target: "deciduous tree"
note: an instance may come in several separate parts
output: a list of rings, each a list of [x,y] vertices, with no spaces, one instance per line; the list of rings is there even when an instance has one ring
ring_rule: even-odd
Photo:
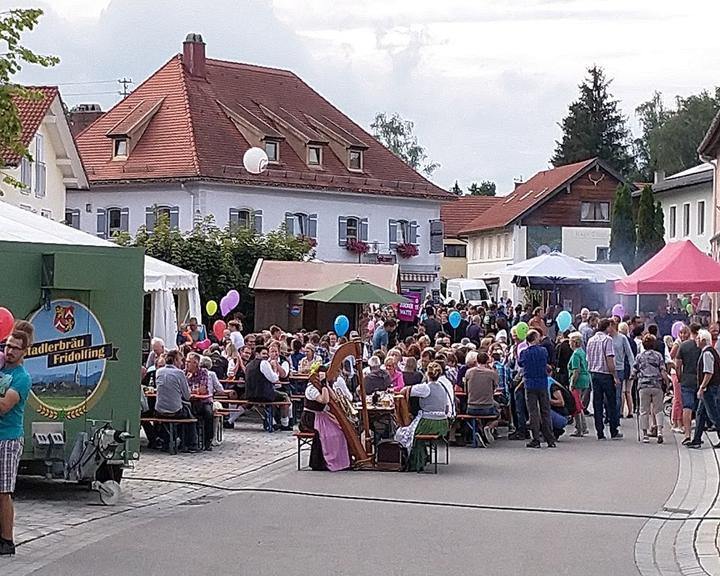
[[[373,135],[391,151],[403,160],[415,170],[429,176],[441,165],[430,160],[424,147],[420,145],[414,131],[414,122],[402,119],[396,112],[389,117],[384,113],[378,113],[371,125]]]
[[[39,99],[43,96],[12,81],[14,76],[25,64],[34,64],[46,67],[54,66],[60,60],[56,57],[38,55],[21,43],[22,33],[34,30],[43,11],[38,9],[13,9],[0,13],[0,167],[6,165],[2,158],[7,155],[32,159],[27,147],[22,139],[22,125],[16,103],[17,99]],[[5,181],[15,186],[22,185],[8,174],[2,174]]]

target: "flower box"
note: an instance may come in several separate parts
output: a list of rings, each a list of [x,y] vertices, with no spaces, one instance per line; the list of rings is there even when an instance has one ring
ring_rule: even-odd
[[[345,246],[348,251],[355,254],[366,254],[370,249],[369,245],[365,242],[359,240],[353,239],[348,239]]]
[[[407,243],[398,244],[396,248],[396,252],[400,257],[405,258],[410,258],[418,255],[419,254],[417,246],[413,244]]]

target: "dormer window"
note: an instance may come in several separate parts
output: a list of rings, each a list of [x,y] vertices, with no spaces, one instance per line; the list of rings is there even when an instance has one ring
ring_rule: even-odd
[[[360,150],[349,150],[348,166],[349,170],[358,171],[363,171],[363,152]]]
[[[311,145],[307,147],[307,164],[310,166],[322,166],[322,146]]]
[[[279,162],[279,142],[275,141],[265,141],[264,147],[266,154],[268,158],[268,162]]]
[[[117,137],[119,138],[113,138],[113,158],[120,158],[125,159],[128,155],[128,138]]]

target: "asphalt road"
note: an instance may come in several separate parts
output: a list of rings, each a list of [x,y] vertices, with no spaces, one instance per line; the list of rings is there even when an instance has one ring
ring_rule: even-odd
[[[450,467],[441,466],[440,475],[363,472],[332,474],[294,471],[294,461],[288,462],[288,471],[262,487],[283,492],[242,492],[199,506],[179,506],[176,513],[92,544],[52,565],[53,576],[100,574],[104,576],[230,574],[247,575],[308,574],[378,574],[389,575],[455,573],[626,576],[639,574],[633,560],[634,544],[645,519],[597,515],[601,513],[652,515],[659,510],[671,492],[677,477],[677,454],[673,438],[663,446],[638,444],[633,438],[601,442],[591,437],[583,439],[563,438],[556,450],[527,450],[522,443],[501,441],[490,449],[452,448]],[[508,507],[502,510],[482,509],[483,505]]]

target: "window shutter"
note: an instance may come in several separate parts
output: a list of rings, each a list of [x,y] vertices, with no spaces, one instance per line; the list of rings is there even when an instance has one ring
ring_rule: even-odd
[[[71,213],[70,226],[76,229],[80,229],[80,210],[78,209],[73,209]]]
[[[24,156],[21,160],[21,183],[26,187],[20,191],[27,193],[30,191],[32,181],[32,169],[30,161],[26,158]]]
[[[308,217],[308,236],[313,239],[317,239],[317,214],[309,214]]]
[[[254,210],[253,213],[253,226],[256,233],[262,234],[263,230],[263,210]]]
[[[234,208],[230,208],[229,211],[229,226],[231,229],[237,227],[239,224],[239,210]]]
[[[125,232],[129,232],[129,208],[121,208],[120,222],[121,226],[120,224],[121,231]]]
[[[294,226],[294,217],[292,213],[286,211],[285,216],[285,222],[286,230],[287,234],[291,235],[295,235]]]
[[[174,206],[170,208],[170,228],[179,228],[179,206]]]
[[[338,217],[338,240],[339,246],[345,246],[347,243],[347,217]]]
[[[153,232],[156,220],[156,216],[154,207],[146,207],[145,213],[146,223],[146,232]]]
[[[360,241],[365,242],[369,242],[369,222],[367,218],[359,220],[359,237]]]
[[[419,225],[417,221],[412,221],[409,223],[410,241],[411,244],[418,245],[419,241],[419,236],[418,232],[419,228]]]
[[[389,245],[391,249],[396,248],[398,243],[397,239],[398,231],[398,222],[395,220],[389,220]]]
[[[97,212],[97,236],[101,238],[107,238],[106,229],[106,210],[98,207]]]

